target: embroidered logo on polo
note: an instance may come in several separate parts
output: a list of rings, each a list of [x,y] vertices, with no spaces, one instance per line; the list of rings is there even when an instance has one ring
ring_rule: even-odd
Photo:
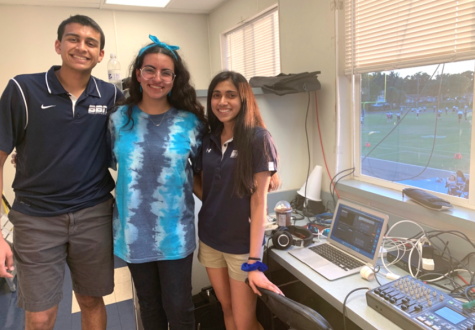
[[[107,106],[105,105],[90,105],[88,111],[89,114],[93,114],[106,115],[107,113]]]
[[[212,149],[210,148],[208,148],[206,152],[209,153],[210,153]]]
[[[52,107],[56,107],[56,105],[48,105],[46,106],[42,104],[41,107],[41,109],[47,109]]]
[[[237,158],[238,154],[238,150],[233,150],[230,156],[230,158]]]

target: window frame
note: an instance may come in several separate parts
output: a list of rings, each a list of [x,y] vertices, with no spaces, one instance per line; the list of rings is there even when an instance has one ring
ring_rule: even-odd
[[[404,187],[413,187],[401,183],[393,182],[377,178],[362,174],[361,159],[361,126],[360,122],[361,114],[361,91],[360,86],[361,76],[359,72],[355,72],[354,66],[349,73],[346,66],[347,53],[346,46],[346,31],[355,29],[355,0],[345,0],[345,9],[341,11],[341,15],[337,22],[338,29],[341,29],[341,46],[337,48],[337,55],[342,66],[339,71],[345,82],[337,85],[337,92],[345,92],[342,96],[341,100],[348,99],[347,103],[350,120],[350,131],[343,131],[340,129],[337,131],[337,151],[340,147],[338,145],[350,133],[351,155],[343,155],[337,152],[336,154],[337,170],[352,167],[356,168],[351,179],[362,182],[374,187],[375,191],[387,189],[400,192]],[[474,193],[470,194],[468,199],[461,198],[445,194],[427,190],[430,193],[449,201],[455,206],[460,206],[467,209],[475,209],[475,179],[469,185],[469,190]],[[475,104],[472,110],[472,134],[471,139],[469,175],[473,174],[475,176]],[[387,68],[387,72],[392,69],[396,70],[400,68],[397,64],[392,64]],[[339,105],[337,109],[338,116],[342,113],[347,111]],[[355,50],[355,39],[352,38],[351,51]],[[351,16],[347,16],[348,3],[351,11],[349,12]],[[413,67],[426,65],[419,63]],[[475,84],[473,93],[475,102]],[[347,18],[352,19],[348,25]],[[465,60],[461,58],[454,61]],[[355,56],[354,51],[351,55]],[[473,56],[469,59],[475,59]],[[340,53],[339,49],[343,49]]]
[[[277,3],[262,11],[251,17],[240,22],[235,26],[224,31],[220,35],[220,39],[221,61],[221,70],[229,70],[227,60],[228,56],[227,45],[227,34],[234,31],[241,29],[253,21],[256,21],[265,16],[272,13],[272,12],[277,11],[278,18],[278,22],[279,26],[277,30],[279,34],[279,45],[278,49],[279,69],[279,73],[282,73],[281,47],[280,18],[279,9],[279,5]]]

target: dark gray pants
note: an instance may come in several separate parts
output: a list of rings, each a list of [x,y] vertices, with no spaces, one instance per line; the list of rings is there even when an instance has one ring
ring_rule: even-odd
[[[18,307],[33,312],[43,311],[55,306],[61,301],[65,266],[66,262],[70,268],[74,291],[79,294],[90,296],[104,296],[113,292],[114,283],[113,276],[114,272],[112,234],[112,210],[113,198],[97,205],[76,212],[50,217],[36,217],[23,214],[14,210],[10,210],[9,217],[14,226],[14,236],[13,251],[16,264],[18,280]]]

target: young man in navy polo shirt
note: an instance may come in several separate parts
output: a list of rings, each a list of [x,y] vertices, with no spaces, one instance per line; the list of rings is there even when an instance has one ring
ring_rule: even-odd
[[[58,29],[58,39],[55,43],[55,49],[62,59],[62,66],[53,67],[46,73],[20,75],[10,80],[0,99],[0,189],[3,189],[3,166],[8,155],[16,148],[17,152],[16,165],[17,170],[13,184],[15,199],[9,217],[15,227],[13,253],[0,234],[0,277],[11,277],[14,255],[18,276],[18,306],[26,310],[26,330],[53,329],[59,302],[61,301],[65,262],[70,267],[74,291],[82,312],[82,329],[94,330],[106,328],[106,311],[102,297],[113,292],[113,263],[111,218],[113,200],[110,192],[115,186],[108,170],[108,150],[106,134],[107,112],[123,94],[112,85],[91,76],[92,69],[103,59],[105,38],[100,26],[87,16],[76,15],[62,22]]]

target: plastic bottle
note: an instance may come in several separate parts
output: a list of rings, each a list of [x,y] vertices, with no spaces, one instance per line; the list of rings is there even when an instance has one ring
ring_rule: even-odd
[[[110,55],[110,59],[107,65],[109,82],[113,84],[120,90],[122,90],[121,68],[119,61],[117,59],[115,54],[111,53]]]

